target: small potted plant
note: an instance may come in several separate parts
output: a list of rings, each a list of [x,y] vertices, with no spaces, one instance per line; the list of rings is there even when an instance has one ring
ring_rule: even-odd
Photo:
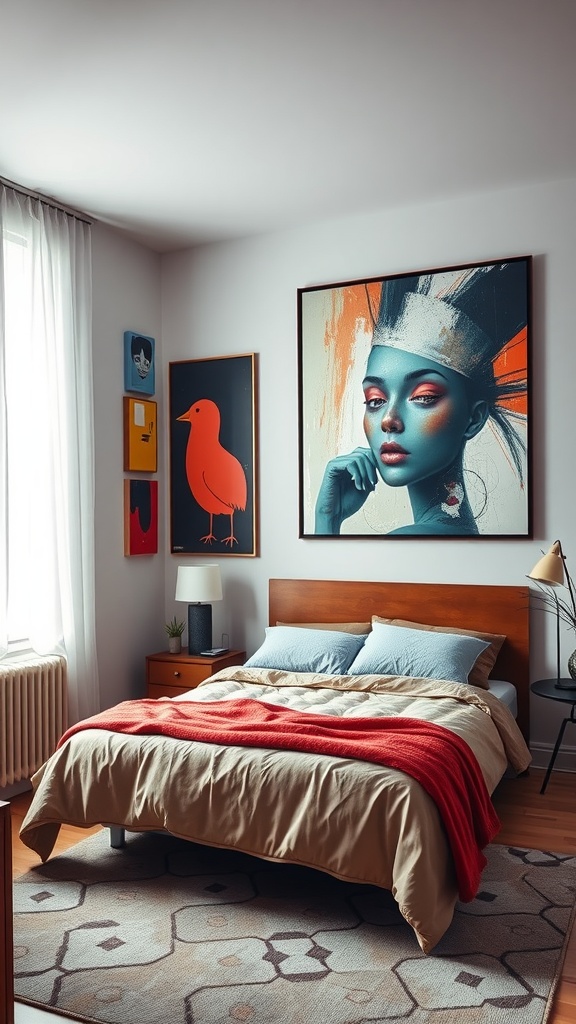
[[[171,621],[165,624],[165,628],[168,638],[168,648],[170,653],[177,654],[181,652],[181,638],[185,627],[185,623],[177,620],[175,615]]]

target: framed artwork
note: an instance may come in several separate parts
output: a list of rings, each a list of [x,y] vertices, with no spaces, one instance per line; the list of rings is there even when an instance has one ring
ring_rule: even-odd
[[[132,331],[125,331],[124,336],[124,390],[130,392],[138,392],[144,394],[151,395],[155,394],[155,339]]]
[[[158,554],[158,484],[157,480],[141,479],[124,479],[124,556],[145,555]]]
[[[169,363],[170,466],[170,512],[171,552],[215,555],[255,556],[257,552],[255,354],[246,354]]]
[[[124,396],[123,401],[124,455],[124,471],[157,472],[157,405],[155,401],[140,399]]]
[[[299,433],[300,537],[412,537],[521,538],[532,537],[530,445],[531,256],[526,256],[298,289]]]

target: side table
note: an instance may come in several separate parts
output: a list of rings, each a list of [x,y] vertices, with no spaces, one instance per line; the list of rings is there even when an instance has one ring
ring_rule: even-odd
[[[174,654],[164,651],[146,656],[147,698],[172,697],[185,693],[221,669],[235,665],[241,665],[247,656],[244,651],[232,649],[220,655],[214,656],[190,655],[185,652]]]
[[[564,718],[561,724],[553,751],[540,792],[542,795],[545,791],[558,753],[563,739],[565,729],[568,723],[576,724],[576,686],[571,689],[561,689],[556,686],[558,679],[540,679],[531,684],[531,691],[539,696],[570,705],[570,715]],[[572,680],[562,678],[561,682],[566,683]]]

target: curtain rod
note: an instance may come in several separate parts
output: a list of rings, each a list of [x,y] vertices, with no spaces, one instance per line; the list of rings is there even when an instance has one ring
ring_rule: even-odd
[[[0,175],[0,184],[4,185],[21,194],[37,200],[45,205],[65,213],[89,225],[93,225],[93,220],[89,218],[86,214],[64,205],[58,201],[37,191],[29,189]]]

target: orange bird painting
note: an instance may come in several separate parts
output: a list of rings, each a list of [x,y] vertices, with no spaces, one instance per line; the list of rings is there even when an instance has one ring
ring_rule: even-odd
[[[187,411],[176,419],[190,423],[190,428],[186,451],[186,477],[193,499],[209,514],[209,532],[199,539],[208,545],[217,539],[213,531],[213,518],[217,515],[230,516],[230,533],[221,542],[231,547],[238,542],[234,534],[233,520],[235,512],[245,510],[247,499],[247,482],[243,466],[233,454],[221,445],[219,439],[221,418],[219,408],[213,400],[201,399],[194,402]]]

